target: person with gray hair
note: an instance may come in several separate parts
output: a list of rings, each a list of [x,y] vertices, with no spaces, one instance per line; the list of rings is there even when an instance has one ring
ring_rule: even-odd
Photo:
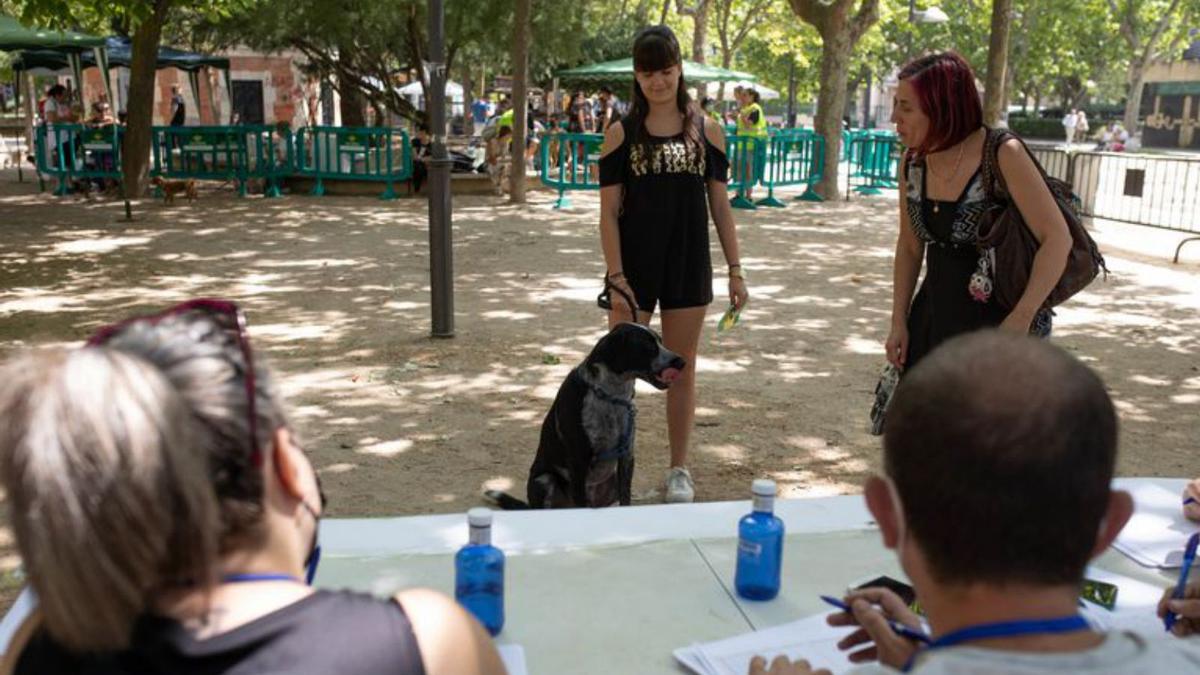
[[[289,423],[271,373],[253,359],[241,310],[226,301],[199,300],[101,330],[83,349],[31,351],[17,355],[0,369],[0,471],[18,547],[39,605],[15,636],[0,670],[17,674],[86,672],[94,675],[222,673],[228,675],[273,672],[320,675],[504,673],[502,662],[481,625],[449,598],[429,590],[408,590],[387,601],[356,593],[310,588],[318,559],[317,530],[324,503],[317,476]]]

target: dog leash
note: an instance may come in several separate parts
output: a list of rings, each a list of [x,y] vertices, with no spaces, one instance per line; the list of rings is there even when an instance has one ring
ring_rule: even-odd
[[[604,287],[598,299],[598,305],[605,309],[612,309],[611,300],[609,296],[609,290],[616,290],[625,299],[632,315],[632,323],[638,323],[637,314],[640,308],[635,299],[631,295],[612,283],[606,275],[604,278]]]

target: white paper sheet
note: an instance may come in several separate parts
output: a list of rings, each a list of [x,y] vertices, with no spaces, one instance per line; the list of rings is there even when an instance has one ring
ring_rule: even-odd
[[[1135,513],[1112,546],[1144,567],[1176,569],[1182,566],[1183,550],[1189,536],[1200,530],[1200,525],[1187,520],[1182,514],[1182,499],[1180,493],[1173,492],[1159,485],[1141,482],[1125,486],[1120,485],[1118,480],[1118,487],[1126,487],[1131,493],[1135,502]]]
[[[1164,588],[1118,574],[1092,567],[1087,570],[1087,578],[1113,584],[1118,587],[1117,600],[1114,610],[1108,610],[1086,601],[1083,613],[1096,628],[1107,631],[1129,631],[1151,639],[1168,637],[1161,619],[1157,618],[1156,609]]]
[[[528,675],[523,646],[518,644],[502,644],[496,646],[498,651],[507,671],[508,675]]]
[[[800,658],[806,659],[815,668],[828,668],[836,675],[847,671],[854,666],[835,644],[854,629],[833,627],[826,623],[826,612],[790,623],[725,639],[678,649],[673,654],[679,662],[699,675],[744,675],[748,672],[750,660],[758,654],[769,661],[776,656],[783,654],[794,660]]]

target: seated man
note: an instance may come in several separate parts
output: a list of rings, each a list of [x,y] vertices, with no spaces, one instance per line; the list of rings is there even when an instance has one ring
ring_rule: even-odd
[[[864,493],[887,547],[894,549],[926,612],[934,642],[922,649],[890,629],[887,617],[917,629],[921,624],[896,595],[884,589],[863,590],[846,598],[853,612],[831,615],[830,624],[862,626],[838,645],[844,649],[869,646],[851,657],[854,661],[879,660],[855,673],[886,673],[905,668],[925,675],[958,673],[1019,674],[1200,672],[1200,647],[1183,641],[1145,640],[1129,632],[1096,633],[1078,614],[1077,600],[1088,562],[1107,549],[1133,512],[1130,494],[1110,489],[1116,457],[1117,418],[1102,381],[1080,362],[1045,341],[988,330],[958,337],[940,347],[900,380],[884,437],[883,475],[868,479]],[[768,672],[762,659],[756,659],[750,673],[812,673],[805,663],[791,664],[779,658]]]

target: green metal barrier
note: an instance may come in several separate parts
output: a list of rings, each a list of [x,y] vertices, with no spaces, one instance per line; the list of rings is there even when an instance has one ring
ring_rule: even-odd
[[[246,172],[248,176],[262,178],[264,182],[264,197],[280,197],[282,180],[293,174],[295,167],[294,139],[291,130],[285,126],[249,126],[240,128],[246,133],[247,149],[247,163]]]
[[[152,154],[153,166],[151,175],[165,178],[236,181],[239,195],[245,196],[248,173],[248,151],[247,136],[242,127],[230,126],[157,126],[152,128]]]
[[[761,179],[766,149],[765,140],[755,136],[734,134],[726,136],[726,150],[731,172],[728,187],[735,192],[735,197],[729,202],[734,209],[754,210],[756,206],[748,197],[749,190]]]
[[[314,177],[317,182],[311,194],[317,196],[324,195],[324,180],[352,180],[385,182],[386,186],[381,199],[396,199],[394,183],[408,180],[412,175],[412,154],[408,136],[404,131],[383,127],[339,127],[313,126],[300,128],[295,135],[294,174]]]
[[[755,206],[782,207],[786,204],[774,196],[774,188],[806,184],[808,190],[794,199],[805,201],[823,201],[813,188],[824,176],[824,138],[810,130],[788,129],[777,132],[770,137],[767,152],[765,169],[762,173],[762,184],[768,188],[768,196],[758,201]]]
[[[868,195],[880,194],[880,188],[898,189],[898,170],[903,151],[902,144],[895,135],[888,132],[878,132],[861,136],[852,140],[851,157],[856,157],[857,161],[852,166],[849,180],[852,187],[856,178],[862,179],[858,187],[853,187],[852,191]]]
[[[62,196],[68,193],[73,182],[78,179],[100,179],[121,180],[121,145],[125,129],[117,125],[94,127],[77,124],[40,125],[35,132],[35,157],[39,173],[55,177],[59,182],[54,194]]]
[[[599,178],[599,160],[602,152],[603,134],[557,133],[543,137],[540,150],[541,154],[541,183],[558,191],[558,197],[555,202],[554,209],[570,208],[570,200],[565,193],[570,190],[596,190],[600,189]],[[552,157],[551,146],[556,147]]]

